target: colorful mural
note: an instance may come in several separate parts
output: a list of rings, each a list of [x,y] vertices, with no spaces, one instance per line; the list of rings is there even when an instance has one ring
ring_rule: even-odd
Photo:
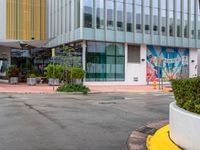
[[[159,81],[159,77],[163,79],[163,81],[168,81],[172,79],[182,78],[186,78],[189,77],[189,49],[185,48],[175,48],[161,47],[151,46],[147,46],[147,80],[148,82]]]

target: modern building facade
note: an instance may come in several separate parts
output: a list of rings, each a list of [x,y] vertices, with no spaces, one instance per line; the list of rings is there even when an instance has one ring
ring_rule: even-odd
[[[0,79],[5,77],[7,68],[10,64],[14,64],[21,68],[26,69],[30,64],[31,59],[30,55],[31,51],[29,49],[25,48],[22,49],[19,44],[19,41],[24,41],[37,40],[37,41],[46,39],[46,0],[0,0],[0,12],[1,10],[0,17],[0,72]]]
[[[195,0],[58,0],[47,0],[48,25],[47,30],[49,38],[56,37],[47,46],[54,47],[64,44],[77,45],[81,45],[82,49],[82,64],[87,73],[86,75],[85,84],[142,84],[147,84],[148,82],[157,81],[161,78],[166,81],[176,78],[194,77],[197,76],[197,51],[200,47],[200,12],[199,1]]]
[[[88,84],[103,85],[101,84],[143,85],[161,79],[167,82],[172,79],[177,78],[197,77],[197,70],[198,66],[197,59],[197,52],[200,47],[200,5],[198,0],[1,0],[0,5],[2,12],[0,15],[1,26],[0,33],[0,39],[39,40],[48,39],[53,39],[46,46],[47,50],[37,50],[31,54],[35,55],[33,61],[39,69],[49,62],[51,55],[50,48],[56,48],[59,50],[63,44],[75,47],[77,53],[74,53],[75,61],[73,65],[83,66],[86,71],[86,77],[83,83]],[[18,63],[18,57],[23,57],[23,64],[29,60],[30,55],[26,50],[19,55],[16,49],[9,48],[10,52],[5,48],[1,48],[0,53],[0,63],[5,64],[6,60],[12,63]],[[9,52],[11,60],[3,58]]]

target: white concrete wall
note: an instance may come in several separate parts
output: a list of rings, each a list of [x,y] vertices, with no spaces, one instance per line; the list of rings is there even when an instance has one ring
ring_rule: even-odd
[[[141,45],[140,52],[140,63],[128,63],[127,60],[125,61],[127,62],[126,66],[126,71],[125,75],[126,75],[125,81],[127,85],[143,85],[147,84],[146,79],[146,52],[147,48],[146,45]],[[134,81],[134,78],[138,78],[138,81]],[[144,63],[143,61],[142,63],[141,59],[145,59]]]
[[[190,78],[195,77],[197,76],[198,68],[198,50],[196,49],[190,49],[189,52],[189,76]]]
[[[200,131],[200,115],[195,114],[182,109],[177,106],[175,102],[170,104],[170,136],[173,141],[179,146],[187,150],[200,150],[200,137],[199,139]]]
[[[6,35],[6,0],[0,0],[0,40],[4,40],[6,38],[5,33]]]

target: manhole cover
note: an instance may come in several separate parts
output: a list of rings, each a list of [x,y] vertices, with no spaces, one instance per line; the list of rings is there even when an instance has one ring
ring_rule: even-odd
[[[99,104],[104,104],[107,105],[105,104],[109,105],[114,104],[118,104],[115,102],[99,102]]]

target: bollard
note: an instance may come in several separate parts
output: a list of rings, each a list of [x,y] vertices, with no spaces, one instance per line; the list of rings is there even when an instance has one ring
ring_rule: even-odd
[[[157,87],[157,84],[154,80],[153,85],[153,87],[156,91]]]

